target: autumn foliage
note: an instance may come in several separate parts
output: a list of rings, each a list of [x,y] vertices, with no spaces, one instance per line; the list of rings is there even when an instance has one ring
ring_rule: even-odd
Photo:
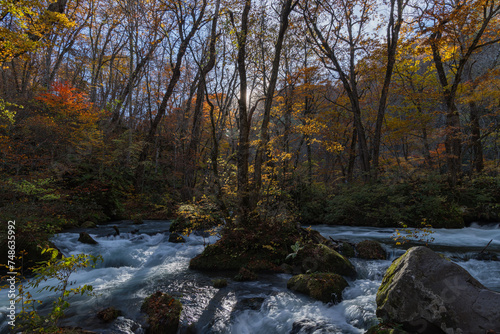
[[[354,208],[364,205],[375,210],[373,199],[378,196],[393,203],[374,220],[382,223],[384,213],[394,225],[400,217],[392,210],[399,205],[414,208],[401,218],[417,224],[427,207],[436,212],[426,218],[441,223],[448,212],[455,217],[459,195],[447,197],[469,181],[498,176],[500,151],[498,33],[500,9],[498,1],[384,1],[281,1],[272,3],[272,10],[255,1],[216,1],[154,2],[128,2],[119,7],[112,2],[33,1],[1,2],[0,46],[0,172],[2,176],[3,202],[11,206],[9,211],[31,215],[36,209],[58,219],[72,221],[151,217],[166,218],[183,205],[192,205],[207,197],[228,221],[245,221],[246,216],[270,219],[341,223],[340,216],[351,223],[366,222]],[[427,182],[440,184],[438,188],[426,193]],[[375,187],[368,199],[358,194],[370,191]]]

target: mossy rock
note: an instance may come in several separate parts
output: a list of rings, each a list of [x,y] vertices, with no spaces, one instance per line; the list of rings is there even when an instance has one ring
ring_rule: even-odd
[[[106,323],[112,322],[114,320],[123,313],[121,311],[116,309],[113,307],[109,307],[107,308],[102,310],[97,313],[97,318]]]
[[[248,260],[246,257],[231,256],[230,250],[226,250],[224,243],[219,240],[219,241],[212,245],[208,245],[202,253],[192,259],[191,259],[189,267],[193,269],[205,271],[226,271],[224,270],[236,271],[247,264]]]
[[[339,248],[339,252],[344,256],[349,258],[350,257],[354,257],[355,255],[355,248],[350,243],[343,241],[345,242],[342,242]]]
[[[367,259],[384,260],[387,258],[386,252],[379,242],[372,240],[366,240],[358,243],[356,246],[357,253],[359,258]]]
[[[96,228],[97,226],[94,222],[90,221],[86,221],[79,226],[82,228]]]
[[[214,280],[213,281],[213,286],[216,288],[223,288],[227,286],[228,284],[227,280],[225,279],[216,279]]]
[[[144,312],[148,315],[147,322],[149,326],[147,333],[154,334],[176,334],[179,326],[179,321],[182,308],[182,304],[177,300],[168,294],[157,291],[157,292],[146,298],[143,303],[141,309]]]
[[[190,269],[209,271],[237,271],[244,267],[254,272],[270,271],[275,272],[283,272],[279,266],[283,263],[286,256],[292,252],[290,247],[300,238],[296,228],[290,229],[286,227],[280,226],[271,231],[265,229],[268,227],[248,229],[242,228],[236,228],[225,232],[222,238],[215,243],[206,247],[203,252],[190,261]]]
[[[326,303],[332,302],[337,303],[342,300],[342,292],[348,285],[347,281],[340,275],[331,273],[316,273],[314,274],[303,274],[294,276],[287,282],[287,288],[298,292],[306,294],[313,298]]]
[[[88,233],[84,232],[80,232],[80,235],[78,241],[86,244],[90,244],[94,245],[99,243],[93,239]]]
[[[133,223],[136,225],[140,225],[144,224],[144,222],[141,216],[136,216],[132,218]]]
[[[334,273],[346,276],[355,276],[356,272],[354,267],[348,259],[329,247],[323,244],[310,244],[312,243],[306,245],[297,252],[297,256],[291,260],[294,267],[298,268],[303,273],[323,272],[324,273]]]

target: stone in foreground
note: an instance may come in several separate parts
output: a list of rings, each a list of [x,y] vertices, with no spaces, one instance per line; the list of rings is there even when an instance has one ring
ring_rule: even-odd
[[[148,315],[147,322],[149,326],[146,333],[153,334],[176,334],[179,326],[179,321],[182,308],[182,304],[177,300],[168,294],[157,291],[157,292],[146,298],[140,310],[144,312]]]
[[[387,271],[377,294],[377,315],[382,321],[402,324],[404,330],[412,333],[437,334],[443,333],[450,334],[485,333],[490,330],[500,332],[500,294],[486,288],[459,265],[445,259],[428,248],[420,246],[412,248],[394,262]]]

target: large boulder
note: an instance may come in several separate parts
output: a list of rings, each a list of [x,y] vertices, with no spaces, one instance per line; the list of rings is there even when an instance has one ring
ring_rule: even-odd
[[[359,258],[367,259],[384,260],[386,259],[386,252],[379,242],[372,240],[365,240],[360,242],[356,245],[356,249],[358,253]]]
[[[84,221],[86,222],[82,223],[80,227],[83,228],[96,228],[97,226],[94,222],[90,221]]]
[[[202,253],[190,260],[190,269],[209,271],[237,271],[244,267],[256,273],[268,271],[275,272],[280,272],[283,270],[278,266],[283,263],[286,257],[290,252],[290,246],[294,244],[297,240],[298,236],[297,230],[292,226],[291,227],[284,224],[274,226],[272,231],[268,231],[271,227],[263,223],[253,228],[239,228],[227,229],[221,238],[215,243],[207,246]]]
[[[88,233],[84,232],[80,232],[78,241],[82,243],[88,244],[92,244],[94,245],[99,243],[93,239]]]
[[[387,271],[377,294],[377,315],[382,321],[402,324],[404,330],[414,333],[451,334],[484,333],[490,330],[500,332],[500,293],[487,289],[464,269],[425,247],[421,246],[411,248],[393,263]]]
[[[355,276],[356,272],[354,267],[348,259],[329,247],[323,244],[307,244],[297,252],[296,258],[291,259],[292,265],[296,268],[295,272],[305,273],[322,272],[336,273],[337,274],[347,276]]]
[[[109,307],[107,308],[102,310],[97,313],[97,318],[98,318],[105,323],[107,323],[111,322],[121,315],[122,313],[121,311],[116,309],[113,307]]]
[[[146,333],[153,334],[176,334],[179,326],[180,315],[182,310],[182,305],[178,300],[173,298],[171,295],[157,291],[157,292],[146,298],[141,307],[141,311],[145,312],[148,315],[147,322],[149,326]]]
[[[342,301],[342,292],[348,285],[347,281],[340,275],[331,273],[316,273],[314,274],[303,274],[294,276],[288,280],[287,287],[291,290],[306,294],[313,298],[326,303],[332,302],[336,303]]]

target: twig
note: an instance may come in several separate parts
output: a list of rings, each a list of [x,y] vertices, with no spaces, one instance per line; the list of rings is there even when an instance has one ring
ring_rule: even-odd
[[[479,254],[482,254],[487,248],[491,243],[493,239],[491,240],[490,241],[482,250]]]

